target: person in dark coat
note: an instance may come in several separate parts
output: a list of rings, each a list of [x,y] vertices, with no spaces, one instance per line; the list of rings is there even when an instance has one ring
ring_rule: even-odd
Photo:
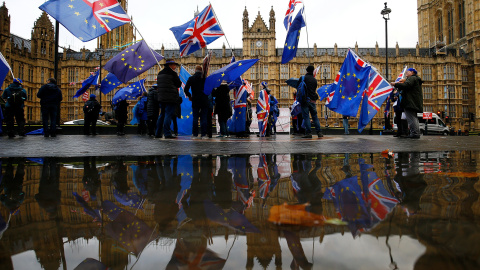
[[[230,90],[226,82],[222,82],[222,83],[219,87],[214,89],[212,93],[213,97],[215,97],[215,106],[214,113],[218,115],[218,120],[220,127],[220,136],[230,136],[227,127],[227,123],[228,119],[232,116],[232,107],[230,103],[230,96],[229,94]]]
[[[178,88],[180,88],[182,84],[180,79],[178,75],[175,71],[178,65],[173,59],[167,59],[164,69],[159,72],[157,77],[158,97],[158,102],[160,103],[161,113],[157,121],[157,127],[155,137],[160,138],[164,135],[166,139],[174,138],[170,127],[173,115],[175,114],[175,108],[178,102],[179,96]]]
[[[203,137],[207,135],[207,127],[208,105],[208,95],[205,94],[204,91],[205,78],[203,76],[203,70],[201,66],[197,66],[195,70],[195,74],[188,79],[186,85],[184,89],[185,94],[189,99],[192,103],[193,122],[192,131],[192,136],[197,137],[199,132],[198,131],[198,121],[200,118],[201,136]],[[191,88],[191,94],[189,91]]]
[[[96,96],[95,94],[91,94],[89,100],[85,103],[83,108],[84,114],[84,135],[97,135],[96,130],[96,125],[99,115],[101,108],[101,107],[100,103],[96,100]],[[90,133],[90,126],[91,128],[91,132],[93,133]]]
[[[155,136],[156,123],[159,116],[159,110],[158,95],[157,84],[153,84],[151,89],[149,89],[147,99],[147,113],[148,135],[150,136]]]
[[[315,130],[319,138],[323,136],[320,125],[319,120],[317,115],[316,102],[319,98],[317,92],[316,93],[317,87],[317,81],[313,75],[314,67],[309,65],[306,70],[307,72],[304,77],[304,81],[306,85],[305,93],[306,99],[302,102],[301,106],[302,112],[302,116],[304,120],[305,128],[305,135],[301,138],[312,138],[311,129],[310,114],[315,126]]]
[[[44,137],[56,137],[56,126],[58,107],[62,99],[62,93],[59,87],[58,87],[54,78],[49,78],[47,84],[43,85],[38,91],[37,96],[40,100],[41,109],[43,126],[44,132]],[[50,119],[50,129],[48,125]]]
[[[410,130],[410,134],[408,138],[416,139],[420,138],[419,124],[417,113],[423,113],[423,93],[422,88],[423,80],[417,76],[417,71],[413,68],[409,68],[405,74],[407,79],[404,83],[396,82],[392,82],[391,85],[397,88],[402,91],[401,105],[404,110]]]
[[[121,100],[115,107],[115,117],[117,121],[117,135],[121,136],[125,135],[124,128],[126,123],[128,119],[128,107],[129,105],[126,100]]]
[[[22,86],[23,83],[21,79],[15,78],[12,83],[6,88],[2,95],[2,99],[6,100],[5,109],[5,118],[7,129],[7,133],[10,139],[11,138],[15,137],[14,126],[14,122],[16,121],[18,128],[18,134],[23,137],[25,136],[25,130],[24,101],[27,100],[27,92]]]
[[[395,114],[395,122],[397,125],[397,133],[393,136],[396,137],[406,137],[408,134],[408,124],[406,120],[402,119],[402,114],[404,111],[400,104],[400,92],[396,90],[395,89],[392,93],[394,103],[393,107]]]
[[[147,98],[148,93],[144,92],[142,97],[138,102],[138,108],[137,112],[139,121],[138,130],[137,134],[143,135],[147,134],[147,123],[148,119],[147,104],[148,96]]]

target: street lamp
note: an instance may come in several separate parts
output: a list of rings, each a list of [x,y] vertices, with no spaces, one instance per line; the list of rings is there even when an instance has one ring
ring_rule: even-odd
[[[104,54],[104,51],[101,44],[99,49],[98,47],[97,50],[99,57],[99,80],[101,80],[101,76],[102,62],[102,58]],[[99,88],[99,101],[101,105],[102,103],[102,93]]]
[[[385,70],[386,68],[385,75],[386,79],[389,80],[389,76],[388,71],[389,71],[388,66],[388,27],[387,23],[390,18],[389,17],[390,12],[391,14],[391,9],[387,7],[387,2],[384,3],[385,6],[383,10],[381,12],[381,16],[382,14],[384,21],[385,19],[385,29],[386,49],[386,56],[385,54],[386,59],[386,63]],[[374,119],[372,119],[370,127],[370,135],[374,134],[373,133],[373,123],[372,125],[373,120]]]
[[[324,116],[326,121],[325,126],[325,134],[326,136],[326,131],[328,123],[328,116],[326,103],[326,101],[324,106],[325,108],[325,116]],[[324,85],[328,84],[327,83],[327,74],[328,76],[327,70],[328,69],[324,68],[324,74],[323,72],[324,78]]]

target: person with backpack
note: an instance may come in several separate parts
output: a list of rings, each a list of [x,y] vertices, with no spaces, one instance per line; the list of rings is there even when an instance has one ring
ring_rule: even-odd
[[[14,122],[16,121],[18,128],[18,132],[19,136],[25,137],[25,130],[24,101],[27,100],[27,94],[26,90],[22,87],[23,81],[19,78],[15,78],[12,83],[7,87],[2,95],[2,99],[6,100],[5,109],[5,117],[7,128],[7,133],[10,139],[11,138],[15,137],[14,126]]]
[[[157,84],[153,84],[151,89],[149,89],[147,97],[147,113],[148,121],[147,119],[148,125],[148,135],[153,137],[154,135],[155,137],[156,123],[159,116],[160,109],[158,99],[158,95]]]
[[[319,98],[316,91],[317,87],[317,81],[313,75],[314,67],[310,65],[306,69],[307,72],[305,76],[302,77],[297,94],[297,100],[300,102],[305,126],[305,135],[301,138],[312,138],[311,124],[310,119],[310,114],[314,123],[318,138],[323,137],[318,117],[317,115],[316,102]]]
[[[56,124],[57,118],[58,106],[62,100],[62,93],[59,87],[58,87],[54,78],[49,78],[47,84],[43,85],[39,90],[37,96],[40,100],[42,118],[44,134],[44,137],[56,137]],[[50,119],[50,129],[48,125]]]
[[[97,135],[96,130],[96,125],[101,109],[101,104],[96,100],[96,96],[95,94],[91,94],[89,100],[85,103],[83,108],[84,114],[84,135]],[[90,126],[91,128],[91,134],[90,131]]]

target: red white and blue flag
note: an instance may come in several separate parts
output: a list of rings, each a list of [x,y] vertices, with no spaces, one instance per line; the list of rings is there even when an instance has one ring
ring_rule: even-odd
[[[257,170],[258,180],[259,190],[259,194],[260,198],[265,199],[266,199],[270,189],[271,179],[268,169],[266,158],[266,154],[261,154],[259,158],[259,164]]]
[[[285,27],[287,31],[292,23],[293,13],[294,15],[296,5],[299,4],[303,3],[302,2],[301,0],[290,0],[289,3],[289,7],[285,15],[284,24]]]
[[[405,66],[403,70],[402,69],[402,73],[400,73],[398,77],[395,81],[395,82],[399,82],[400,80],[405,78],[405,74],[407,70],[408,66]]]
[[[388,81],[385,80],[376,70],[372,68],[369,75],[368,88],[364,94],[360,116],[358,129],[360,133],[373,118],[380,109],[382,104],[389,96],[393,90],[393,88]]]
[[[192,20],[183,25],[170,28],[178,42],[180,47],[180,56],[186,56],[204,47],[224,35],[224,33],[219,24],[211,4]]]
[[[51,0],[38,7],[42,10],[46,12],[60,23],[75,36],[84,42],[86,42],[98,37],[118,27],[130,22],[130,18],[117,0],[79,0],[75,1],[67,0]]]
[[[261,90],[259,94],[259,98],[258,98],[256,110],[258,121],[258,125],[259,129],[260,137],[265,137],[268,122],[269,110],[270,112],[269,96],[266,90]]]

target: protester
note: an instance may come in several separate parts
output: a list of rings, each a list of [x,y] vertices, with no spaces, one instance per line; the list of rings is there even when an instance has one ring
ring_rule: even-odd
[[[344,135],[349,135],[349,122],[348,124],[349,117],[345,115],[343,115],[343,123],[344,131]]]
[[[229,137],[229,132],[227,128],[227,123],[228,119],[232,116],[232,107],[230,103],[230,96],[229,94],[230,90],[226,82],[224,80],[221,85],[213,90],[212,94],[215,99],[215,108],[214,113],[218,115],[218,120],[220,128],[220,134],[216,137]]]
[[[305,135],[301,138],[312,138],[311,124],[310,119],[310,114],[315,126],[315,130],[319,138],[323,136],[317,114],[316,106],[316,102],[319,98],[317,92],[316,93],[317,87],[317,81],[313,75],[314,67],[310,65],[306,69],[307,73],[304,77],[304,81],[306,85],[305,94],[305,99],[301,103],[302,112],[302,116],[304,120],[305,128]]]
[[[182,118],[182,114],[181,105],[183,103],[183,99],[179,96],[179,97],[176,104],[175,105],[175,113],[172,115],[173,131],[174,136],[178,136],[178,124],[177,119],[181,119]]]
[[[259,97],[257,101],[257,105],[256,110],[258,122],[259,130],[259,134],[256,135],[259,137],[263,137],[270,136],[269,133],[269,112],[269,95],[270,91],[267,87],[266,84],[261,86],[263,86],[263,88],[259,93]]]
[[[277,103],[278,105],[278,101],[276,98],[271,92],[271,90],[266,91],[269,92],[269,102],[270,106],[269,119],[269,130],[270,134],[275,135],[276,135],[276,124],[278,117],[280,114],[280,112]]]
[[[153,84],[151,89],[149,89],[147,98],[147,102],[148,134],[150,136],[155,136],[156,123],[159,116],[159,108],[157,84]]]
[[[58,107],[62,99],[62,93],[59,87],[58,87],[54,78],[49,78],[47,84],[43,85],[39,90],[37,96],[40,100],[41,109],[43,126],[44,133],[44,137],[56,137],[56,126]],[[50,129],[48,125],[50,119]]]
[[[115,113],[115,117],[117,121],[117,135],[121,136],[125,135],[125,125],[128,119],[128,109],[129,103],[125,100],[121,100],[123,101],[118,102],[116,106],[114,107]]]
[[[95,94],[91,94],[89,100],[85,103],[83,108],[84,114],[84,135],[97,135],[96,128],[96,124],[100,113],[101,107],[100,103],[96,100],[96,96]],[[90,126],[91,128],[91,134],[90,131]]]
[[[252,103],[252,99],[251,99],[250,95],[248,95],[247,100],[246,121],[246,123],[245,132],[247,136],[251,133],[250,131],[250,127],[252,123],[253,119]]]
[[[138,105],[136,113],[136,117],[137,117],[139,122],[138,127],[137,133],[141,135],[143,135],[147,134],[147,125],[148,117],[147,106],[148,106],[147,102],[148,98],[148,93],[144,92],[141,98],[138,102],[137,105]]]
[[[25,130],[24,101],[27,100],[27,94],[26,90],[22,88],[23,81],[19,78],[15,78],[12,84],[9,85],[2,94],[2,99],[6,100],[5,111],[5,119],[7,127],[7,133],[10,139],[11,138],[15,137],[14,122],[16,121],[18,128],[18,135],[24,137],[25,135]]]
[[[180,97],[178,91],[182,84],[180,79],[178,75],[175,71],[178,65],[173,59],[167,59],[164,69],[159,72],[157,77],[158,93],[158,100],[160,104],[161,109],[161,113],[157,121],[157,127],[155,137],[160,138],[164,135],[166,139],[176,138],[172,134],[170,127],[173,115],[175,114],[175,108],[178,103]]]
[[[188,79],[184,89],[184,93],[189,99],[192,103],[193,122],[192,131],[192,136],[197,137],[199,132],[198,131],[198,121],[200,118],[201,135],[202,137],[207,136],[207,121],[209,105],[208,95],[204,94],[204,89],[205,79],[203,75],[203,69],[200,65],[195,68],[195,74]]]
[[[408,134],[408,125],[406,120],[404,116],[404,111],[400,104],[400,92],[396,90],[395,89],[392,93],[393,97],[393,107],[395,115],[394,118],[394,122],[396,123],[397,127],[397,133],[393,136],[396,137],[400,137],[402,138],[407,136]],[[404,82],[403,78],[400,82]]]
[[[417,71],[413,68],[409,68],[405,74],[406,78],[404,83],[397,82],[392,82],[391,85],[397,88],[402,91],[402,98],[400,104],[404,110],[410,130],[409,138],[416,139],[420,138],[419,125],[419,121],[416,113],[423,113],[423,97],[422,86],[423,82],[421,78],[417,75]]]

